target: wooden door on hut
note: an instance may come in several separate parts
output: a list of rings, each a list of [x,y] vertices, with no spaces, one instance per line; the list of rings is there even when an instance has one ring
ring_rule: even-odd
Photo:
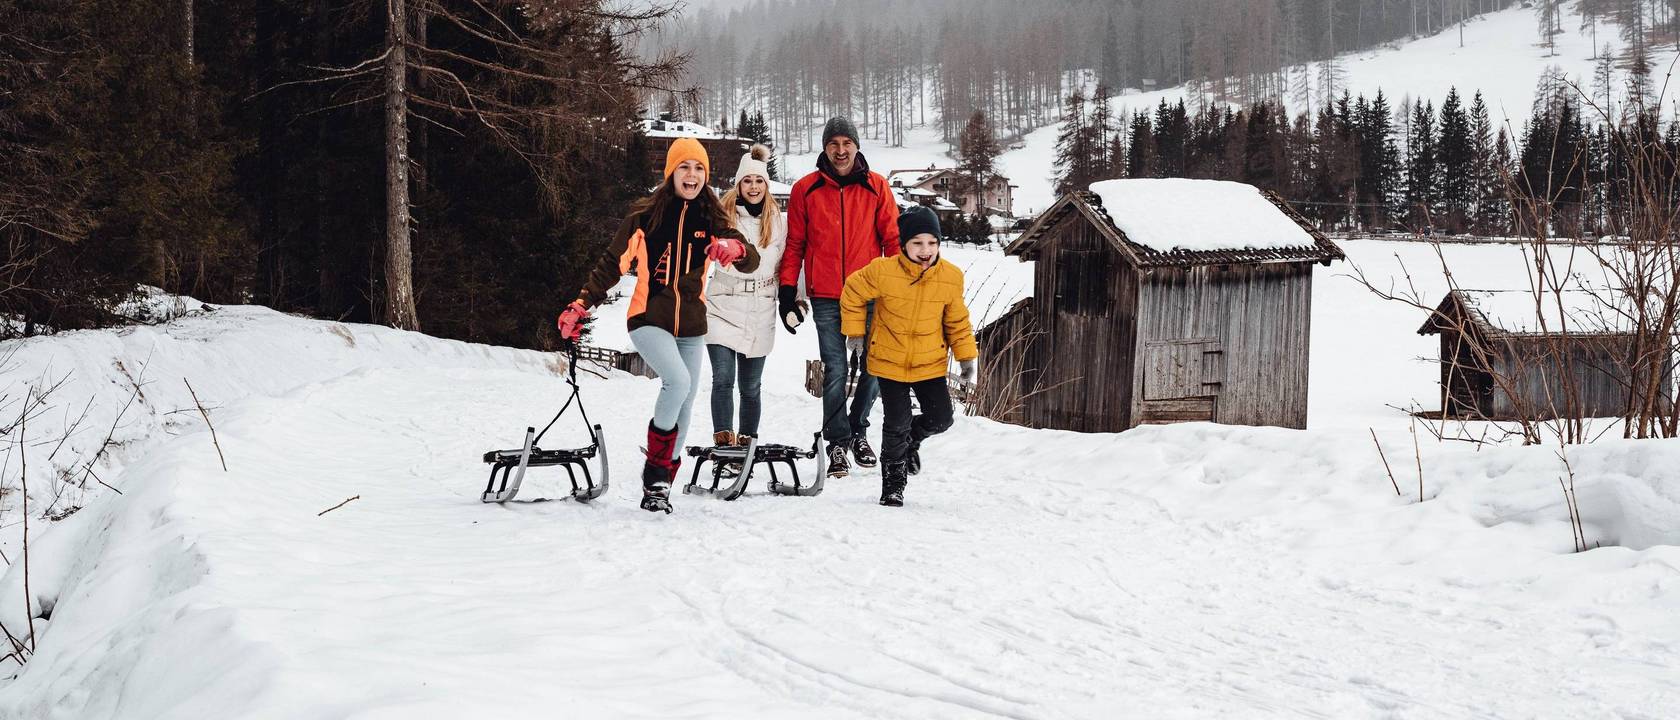
[[[1196,421],[1213,421],[1217,415],[1218,393],[1224,378],[1224,362],[1222,344],[1218,338],[1199,338],[1147,342],[1142,359],[1143,381],[1143,402],[1139,424],[1151,424]]]

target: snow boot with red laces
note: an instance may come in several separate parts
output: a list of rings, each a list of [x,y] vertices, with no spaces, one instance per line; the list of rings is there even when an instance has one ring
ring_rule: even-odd
[[[669,496],[670,490],[680,466],[680,460],[672,458],[678,438],[677,427],[667,431],[658,429],[651,421],[648,430],[646,457],[642,478],[644,493],[640,506],[643,510],[672,512]]]

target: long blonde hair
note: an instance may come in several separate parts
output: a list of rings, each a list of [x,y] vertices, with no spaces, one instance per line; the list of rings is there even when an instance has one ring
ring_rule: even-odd
[[[767,187],[770,178],[764,177],[767,184],[764,200],[764,206],[759,218],[760,227],[758,244],[760,248],[768,248],[771,244],[775,226],[781,212],[778,203]],[[728,210],[732,228],[740,217],[734,209],[739,193],[739,181],[723,195],[720,202]],[[756,144],[750,150],[750,158],[763,162],[768,162],[769,150],[764,145]]]

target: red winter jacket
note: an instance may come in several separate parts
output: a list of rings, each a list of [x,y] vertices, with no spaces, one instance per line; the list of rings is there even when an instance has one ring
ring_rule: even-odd
[[[789,202],[787,243],[780,267],[780,285],[797,285],[802,268],[806,277],[807,294],[812,297],[839,299],[847,277],[878,258],[900,254],[900,240],[897,226],[898,210],[896,200],[883,176],[870,172],[863,156],[859,154],[851,174],[842,180],[837,178],[825,154],[819,157],[818,169],[794,184]]]

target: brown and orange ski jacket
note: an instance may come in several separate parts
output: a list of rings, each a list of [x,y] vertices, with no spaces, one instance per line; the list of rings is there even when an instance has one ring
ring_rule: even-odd
[[[742,240],[747,254],[733,265],[742,272],[753,272],[759,263],[758,250],[731,227],[713,228],[705,210],[698,201],[672,201],[661,222],[655,228],[646,214],[633,214],[623,220],[604,254],[592,269],[577,298],[587,308],[601,303],[624,274],[636,274],[637,280],[626,316],[629,330],[655,325],[677,337],[701,336],[707,333],[707,313],[704,294],[710,263],[707,251],[714,239],[731,238]]]

